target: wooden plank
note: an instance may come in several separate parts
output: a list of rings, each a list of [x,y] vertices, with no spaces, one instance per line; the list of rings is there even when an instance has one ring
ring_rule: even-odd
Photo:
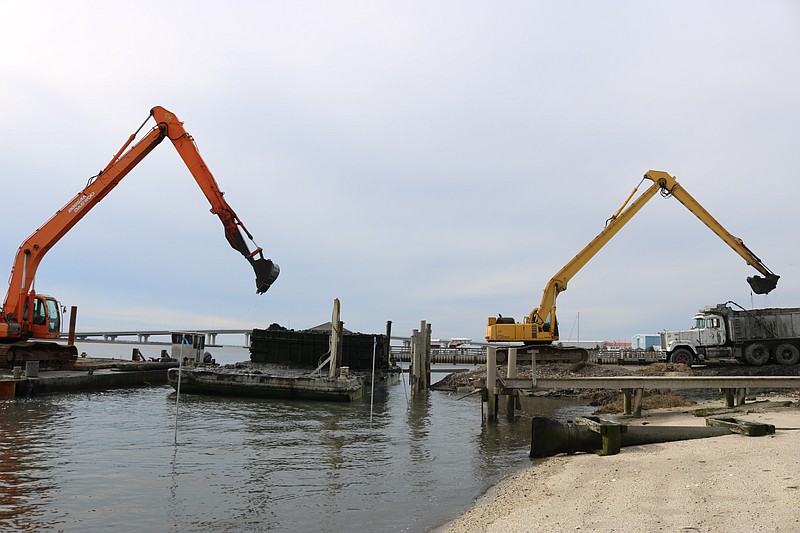
[[[506,378],[502,387],[509,389],[543,390],[548,389],[686,389],[719,388],[741,389],[748,388],[775,388],[800,389],[800,376],[697,376],[667,377],[663,376],[651,377],[623,376],[616,377],[550,378],[537,378],[535,387],[531,379],[511,378]]]

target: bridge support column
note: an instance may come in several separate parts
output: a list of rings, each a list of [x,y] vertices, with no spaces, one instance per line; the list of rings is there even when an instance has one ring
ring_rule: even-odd
[[[247,332],[245,333],[244,334],[245,342],[244,347],[245,347],[249,348],[251,344],[251,333]]]
[[[206,345],[216,345],[216,341],[217,333],[212,332],[208,332],[207,334],[206,332]]]
[[[142,342],[145,343],[149,342],[149,334],[145,334],[139,333],[141,334],[137,334],[138,342]]]

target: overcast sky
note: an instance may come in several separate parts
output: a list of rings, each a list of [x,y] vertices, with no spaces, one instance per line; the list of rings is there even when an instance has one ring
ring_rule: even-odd
[[[4,198],[0,264],[9,270],[20,243],[87,184],[158,104],[182,119],[230,204],[282,273],[268,293],[256,296],[252,268],[226,243],[221,225],[170,143],[162,143],[45,256],[36,279],[36,289],[79,309],[78,329],[264,328],[273,322],[299,330],[330,320],[333,299],[339,297],[345,328],[379,334],[391,319],[395,335],[407,335],[427,319],[436,338],[467,337],[482,341],[488,316],[522,317],[538,305],[546,282],[597,234],[648,169],[666,170],[732,233],[741,238],[782,280],[769,296],[752,295],[744,278],[757,273],[674,199],[655,197],[571,282],[558,301],[562,340],[629,340],[635,334],[687,327],[695,310],[731,299],[746,307],[800,306],[797,212],[800,199],[800,4],[793,1],[470,2],[82,1],[0,0],[0,170]]]

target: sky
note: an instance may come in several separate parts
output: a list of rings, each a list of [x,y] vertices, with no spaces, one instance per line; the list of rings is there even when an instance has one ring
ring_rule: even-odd
[[[800,261],[795,220],[800,189],[800,4],[792,1],[449,1],[367,2],[191,1],[157,2],[0,0],[0,166],[4,203],[0,261],[9,271],[21,242],[80,191],[159,104],[178,115],[233,209],[282,273],[266,294],[256,295],[252,269],[225,241],[221,224],[170,143],[162,143],[44,257],[34,287],[78,309],[78,330],[264,328],[273,323],[299,330],[330,321],[333,301],[338,297],[346,329],[381,334],[391,319],[393,335],[406,336],[425,319],[435,338],[467,337],[482,342],[488,317],[500,314],[520,320],[538,304],[547,281],[595,236],[649,169],[668,171],[732,234],[742,239],[781,280],[769,296],[752,295],[744,278],[757,273],[674,199],[653,198],[572,280],[557,300],[562,340],[630,340],[633,335],[688,327],[694,311],[730,300],[746,307],[800,307]]]

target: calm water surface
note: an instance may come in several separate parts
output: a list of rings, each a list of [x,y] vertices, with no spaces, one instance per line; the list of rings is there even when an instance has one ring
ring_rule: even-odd
[[[480,398],[432,391],[428,398],[410,401],[403,381],[396,385],[376,386],[370,424],[370,394],[351,404],[206,397],[182,395],[177,417],[177,445],[175,393],[168,387],[57,395],[0,401],[0,530],[23,531],[405,531],[424,532],[461,514],[491,483],[528,464],[529,424],[482,424]],[[557,410],[561,419],[588,412],[586,408],[542,401],[542,415]]]

